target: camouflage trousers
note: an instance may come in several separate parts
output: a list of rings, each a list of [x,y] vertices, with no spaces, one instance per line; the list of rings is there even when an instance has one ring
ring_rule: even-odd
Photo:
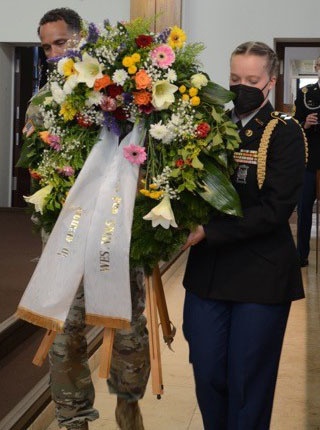
[[[50,367],[50,381],[52,397],[56,405],[56,416],[60,427],[64,426],[70,429],[79,427],[84,421],[93,421],[99,417],[98,411],[93,407],[95,394],[88,363],[86,338],[84,334],[85,326],[85,308],[83,286],[81,284],[70,309],[63,333],[57,335],[49,353]],[[150,364],[148,338],[146,326],[146,319],[143,314],[145,302],[144,274],[142,269],[131,269],[130,278],[132,305],[132,320],[130,329],[122,330],[116,330],[112,355],[110,375],[107,384],[110,392],[129,400],[139,400],[144,395],[150,371]]]

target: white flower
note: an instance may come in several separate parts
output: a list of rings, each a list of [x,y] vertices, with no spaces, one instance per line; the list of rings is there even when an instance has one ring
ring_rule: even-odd
[[[206,76],[205,75],[201,73],[197,73],[197,74],[192,75],[190,81],[191,79],[191,82],[192,86],[198,89],[200,89],[208,84],[208,80]]]
[[[51,105],[53,101],[53,97],[51,95],[50,97],[46,97],[43,102],[43,106],[49,106]]]
[[[71,94],[73,90],[77,85],[78,83],[78,79],[77,75],[71,75],[66,81],[63,86],[63,90],[66,95]]]
[[[43,214],[43,209],[46,197],[51,193],[53,187],[50,184],[42,188],[30,196],[23,196],[26,202],[30,203],[35,205],[35,211],[40,213]]]
[[[155,124],[151,124],[150,129],[150,134],[154,139],[158,140],[162,140],[168,132],[168,130],[166,126],[162,124],[162,121],[159,122]]]
[[[170,226],[174,227],[178,227],[177,226],[171,206],[169,195],[165,195],[159,204],[151,210],[148,214],[143,217],[144,220],[152,220],[152,227],[156,227],[156,226],[160,225],[167,230]]]
[[[77,71],[79,73],[78,78],[78,82],[84,82],[91,89],[94,85],[95,80],[103,77],[102,72],[104,68],[103,64],[100,64],[96,58],[92,57],[88,54],[84,52],[82,59],[82,61],[75,63],[74,67]]]
[[[66,95],[63,90],[59,85],[57,82],[52,82],[50,87],[53,99],[56,103],[61,104],[65,99]]]
[[[86,107],[90,107],[94,105],[100,105],[101,101],[102,101],[103,95],[101,92],[97,91],[92,91],[86,96],[88,97],[85,102]]]
[[[174,94],[178,89],[178,87],[172,84],[167,80],[159,80],[153,84],[152,93],[152,104],[157,110],[161,110],[166,109],[175,101]]]
[[[177,79],[177,75],[175,71],[176,70],[170,69],[169,70],[167,74],[166,79],[170,82],[175,82]]]
[[[128,73],[123,69],[119,69],[114,72],[112,76],[112,81],[116,84],[122,86],[123,86],[125,82],[129,77]]]

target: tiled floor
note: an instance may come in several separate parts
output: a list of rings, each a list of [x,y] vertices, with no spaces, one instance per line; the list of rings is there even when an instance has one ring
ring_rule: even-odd
[[[315,274],[315,240],[313,241],[309,268],[302,269],[306,293],[306,299],[293,303],[287,330],[280,367],[275,399],[271,430],[320,430],[320,314],[319,310],[320,302],[320,276]],[[181,285],[181,279],[184,269],[185,257],[181,257],[174,267],[165,275],[164,284],[170,317],[178,329],[173,345],[174,352],[170,351],[164,344],[161,344],[164,393],[160,401],[152,393],[150,381],[145,398],[140,402],[146,430],[202,430],[202,424],[194,393],[194,386],[191,368],[188,362],[188,355],[187,346],[181,331],[182,315],[182,308],[184,291]],[[94,370],[93,375],[96,391],[96,406],[100,412],[100,419],[90,424],[90,430],[104,429],[109,430],[116,430],[117,426],[114,419],[115,397],[108,394],[104,380],[98,377],[98,370]],[[58,426],[54,421],[46,430],[57,430]],[[47,426],[40,426],[44,430]]]

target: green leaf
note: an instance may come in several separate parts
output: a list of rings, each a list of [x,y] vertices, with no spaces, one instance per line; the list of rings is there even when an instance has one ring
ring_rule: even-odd
[[[234,99],[234,93],[215,83],[211,81],[209,81],[207,85],[201,89],[201,91],[200,95],[202,102],[206,102],[212,104],[214,104],[223,105]]]
[[[221,212],[231,215],[238,216],[242,216],[242,211],[239,197],[236,191],[230,181],[217,165],[207,157],[203,161],[205,166],[206,172],[203,182],[204,186],[204,191],[198,194],[215,208]]]
[[[194,157],[192,161],[192,165],[194,169],[195,168],[202,170],[203,168],[203,162],[202,164],[198,157]]]

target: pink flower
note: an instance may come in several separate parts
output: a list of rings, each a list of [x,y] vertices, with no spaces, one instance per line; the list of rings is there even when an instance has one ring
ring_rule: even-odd
[[[73,176],[75,172],[73,168],[70,166],[64,166],[63,168],[59,168],[57,169],[58,173],[59,173],[67,177],[72,176]]]
[[[147,157],[145,150],[145,148],[137,145],[132,144],[128,145],[130,146],[124,147],[123,152],[124,152],[124,156],[127,160],[133,164],[141,165],[146,159]]]
[[[56,135],[48,135],[48,142],[49,146],[53,148],[54,150],[59,151],[61,150],[60,139],[60,137]]]
[[[150,55],[152,60],[155,65],[161,68],[165,69],[172,65],[172,64],[175,60],[175,54],[172,48],[168,45],[163,44],[157,47],[151,51]]]
[[[115,99],[109,96],[103,96],[101,103],[101,107],[103,111],[112,112],[110,111],[115,111],[117,107],[117,103]]]

